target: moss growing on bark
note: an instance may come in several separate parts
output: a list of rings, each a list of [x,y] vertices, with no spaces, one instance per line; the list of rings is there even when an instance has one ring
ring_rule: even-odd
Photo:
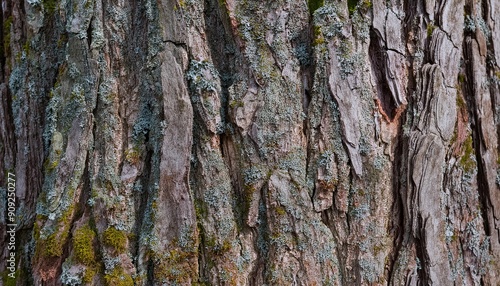
[[[44,241],[39,245],[42,245],[43,249],[43,256],[48,257],[58,257],[62,255],[62,242],[66,240],[67,236],[67,235],[63,233],[59,237],[57,233],[53,233]]]
[[[57,257],[61,256],[63,251],[63,247],[66,243],[71,225],[71,219],[73,215],[74,211],[74,206],[70,206],[61,216],[58,221],[58,230],[57,230],[45,239],[41,239],[37,240],[36,253],[35,255],[40,255],[44,257]],[[40,237],[40,235],[35,233],[35,237]]]
[[[52,14],[54,13],[56,9],[58,4],[58,0],[43,0],[42,2],[45,10],[48,14]]]
[[[357,11],[355,10],[361,9],[361,11],[365,11],[371,8],[372,6],[372,2],[368,0],[364,0],[360,3],[359,4],[359,0],[348,0],[347,2],[348,6],[349,14],[352,15]]]
[[[462,95],[461,94],[457,94],[456,101],[457,107],[462,110],[466,110],[466,106],[467,107],[464,99]]]
[[[59,164],[59,160],[56,160],[58,159],[52,161],[48,158],[45,162],[44,165],[44,169],[49,173],[55,170]]]
[[[93,246],[93,241],[95,237],[95,233],[88,225],[77,230],[73,238],[73,242],[75,254],[77,261],[83,264],[88,266],[92,266],[95,262],[95,254]]]
[[[195,252],[191,252],[185,251],[178,249],[171,249],[163,258],[157,255],[156,260],[158,261],[158,265],[154,269],[154,275],[156,279],[168,281],[183,284],[187,283],[190,279],[194,277],[196,273],[195,265],[189,262],[198,254]]]
[[[436,27],[432,22],[428,24],[427,27],[427,36],[430,37],[432,36],[434,30],[435,30]]]
[[[280,206],[277,206],[276,209],[276,211],[279,216],[283,216],[286,215],[286,211],[284,207]]]
[[[466,78],[465,74],[461,73],[459,73],[458,76],[458,82],[461,84],[465,82]]]
[[[9,58],[10,56],[10,51],[11,35],[10,31],[12,24],[13,19],[12,16],[11,16],[6,19],[5,20],[3,24],[3,42],[2,55],[6,56],[5,57],[5,58]]]
[[[308,3],[308,7],[311,14],[312,15],[316,10],[324,5],[324,0],[309,0]]]
[[[90,226],[86,225],[76,231],[73,240],[74,251],[76,260],[87,267],[81,280],[85,283],[90,283],[94,277],[97,273],[97,269],[96,256],[93,244],[96,234],[94,230],[92,230]]]
[[[349,0],[347,1],[349,13],[352,15],[355,11],[358,4],[358,0]]]
[[[112,247],[119,253],[121,253],[125,252],[127,244],[127,238],[126,234],[122,231],[118,230],[113,227],[109,227],[103,234],[103,241],[105,245]]]
[[[125,159],[131,164],[136,164],[140,159],[140,151],[138,147],[136,146],[137,147],[130,148],[125,151]]]
[[[115,267],[111,273],[105,275],[104,278],[106,282],[106,285],[111,286],[133,286],[134,284],[132,277],[128,274],[124,272],[123,268],[119,267]]]
[[[244,105],[243,101],[239,100],[232,100],[229,104],[229,106],[233,109],[237,107],[243,107]]]
[[[468,136],[464,143],[464,153],[459,162],[465,172],[470,173],[476,168],[476,161],[474,157],[474,150],[473,145],[472,136]]]
[[[87,268],[85,271],[84,276],[83,274],[82,281],[85,283],[90,283],[94,277],[97,273],[96,269],[94,268]]]
[[[313,42],[313,46],[316,46],[325,43],[325,40],[321,32],[321,27],[316,25],[313,28],[314,38]]]
[[[18,269],[15,273],[14,271],[14,276],[15,278],[11,278],[13,277],[9,276],[10,272],[7,270],[3,272],[2,273],[2,279],[5,286],[16,286],[16,279],[18,279],[19,276],[20,278],[20,272]]]

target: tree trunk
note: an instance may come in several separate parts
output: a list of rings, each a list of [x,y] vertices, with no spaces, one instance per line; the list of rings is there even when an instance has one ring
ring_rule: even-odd
[[[0,240],[6,242],[0,253],[4,285],[171,285],[497,285],[500,281],[500,4],[495,0],[426,1],[287,0],[265,1],[239,0],[25,0],[2,0],[2,33],[0,122],[2,207],[7,205],[8,173],[15,174],[17,206],[16,225],[16,279],[8,278],[8,225],[0,224]],[[5,223],[9,215],[5,210],[0,216]]]

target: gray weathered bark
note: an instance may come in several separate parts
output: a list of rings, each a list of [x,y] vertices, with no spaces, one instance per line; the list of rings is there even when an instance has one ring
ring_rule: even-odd
[[[5,285],[119,285],[497,285],[500,281],[500,65],[500,4],[493,0],[429,1],[381,1],[286,0],[272,1],[214,0],[85,0],[3,0],[0,117],[1,169],[17,176],[17,280],[6,277],[7,248],[2,246],[0,266]],[[1,177],[1,206],[5,205],[6,175]],[[1,224],[0,239],[6,241],[6,225]]]

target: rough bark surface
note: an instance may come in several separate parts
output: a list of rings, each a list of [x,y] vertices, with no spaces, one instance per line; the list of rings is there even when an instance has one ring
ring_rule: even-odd
[[[493,0],[376,0],[372,1],[294,0],[262,1],[242,0],[2,0],[1,10],[0,157],[1,209],[6,205],[6,172],[15,173],[17,188],[17,281],[6,277],[7,247],[0,248],[0,269],[4,285],[496,285],[500,282],[500,2]],[[6,241],[6,212],[1,212],[0,241]]]

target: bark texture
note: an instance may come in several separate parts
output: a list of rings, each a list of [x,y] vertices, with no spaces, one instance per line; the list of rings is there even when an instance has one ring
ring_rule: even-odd
[[[500,281],[500,2],[493,0],[345,0],[288,0],[266,1],[242,0],[3,0],[1,5],[2,31],[0,125],[0,169],[17,175],[17,281],[6,278],[7,247],[0,249],[4,285],[245,285],[498,285]],[[0,203],[5,206],[6,175],[2,175]],[[6,225],[0,224],[0,240],[6,241]]]

